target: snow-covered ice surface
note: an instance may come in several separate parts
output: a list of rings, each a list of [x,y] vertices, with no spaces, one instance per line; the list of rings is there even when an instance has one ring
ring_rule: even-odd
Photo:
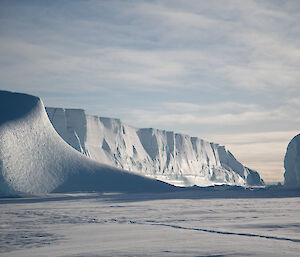
[[[267,198],[261,197],[260,193],[247,191],[237,192],[201,192],[192,191],[181,193],[145,194],[55,194],[25,198],[18,198],[0,199],[0,255],[4,257],[24,257],[28,256],[51,257],[71,257],[128,256],[260,256],[299,256],[300,250],[300,204],[299,191],[294,195],[299,197],[273,198],[271,192]]]
[[[300,134],[299,134],[293,138],[290,142],[287,148],[287,150],[284,161],[285,173],[284,175],[285,179],[285,185],[288,186],[300,186]]]
[[[67,109],[46,107],[47,114],[55,129],[66,142],[78,151],[96,161],[164,181],[171,184],[179,186],[208,186],[218,184],[240,185],[243,186],[252,185],[260,186],[264,184],[257,172],[244,166],[223,146],[203,140],[199,138],[163,130],[148,128],[139,129],[128,125],[117,119],[100,117],[87,115],[84,110],[78,109]]]

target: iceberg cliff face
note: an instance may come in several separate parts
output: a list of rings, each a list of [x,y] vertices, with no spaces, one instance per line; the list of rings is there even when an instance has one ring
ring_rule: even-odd
[[[168,184],[133,174],[113,167],[98,163],[80,153],[66,143],[56,132],[49,120],[42,102],[39,98],[30,95],[0,91],[0,195],[23,193],[36,194],[54,192],[89,191],[121,192],[160,191],[168,191],[175,188]],[[69,119],[74,120],[75,123],[61,124],[60,131],[64,137],[69,137],[68,142],[73,144],[75,148],[80,151],[84,151],[84,144],[80,140],[86,140],[83,142],[89,142],[89,138],[84,138],[87,134],[84,128],[90,127],[85,124],[86,118],[84,112],[73,110],[68,115]],[[57,112],[55,117],[62,117],[65,119],[66,112],[61,113]],[[70,133],[70,125],[74,130],[74,134]]]
[[[64,140],[70,145],[80,152],[94,160],[139,174],[164,181],[171,184],[181,186],[190,186],[194,185],[203,186],[208,186],[216,184],[243,185],[241,186],[254,185],[262,185],[264,184],[258,173],[244,166],[223,146],[205,141],[198,138],[172,132],[150,128],[137,129],[122,123],[119,119],[105,118],[94,116],[86,115],[84,110],[74,109],[51,108],[47,106],[46,110],[51,121],[54,127]]]
[[[284,182],[286,186],[299,187],[300,185],[300,134],[299,134],[293,138],[288,145],[287,150],[284,161],[285,172],[284,176],[285,180],[285,182]]]

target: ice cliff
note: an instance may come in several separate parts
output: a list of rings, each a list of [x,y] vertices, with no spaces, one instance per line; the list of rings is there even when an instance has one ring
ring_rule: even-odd
[[[287,150],[284,161],[285,172],[284,176],[285,180],[285,185],[288,186],[295,187],[300,186],[300,134],[299,134],[293,138],[288,145]]]
[[[262,185],[264,184],[258,173],[244,166],[223,146],[213,143],[208,142],[198,138],[172,132],[150,128],[138,129],[127,125],[123,123],[118,119],[100,117],[87,115],[84,110],[78,109],[73,109],[51,108],[47,107],[46,110],[53,125],[56,130],[66,142],[78,151],[96,161],[110,165],[139,174],[164,181],[171,184],[179,186],[190,186],[194,185],[203,186],[208,186],[218,184],[240,185],[245,186]]]
[[[39,98],[34,96],[4,91],[0,91],[0,195],[24,193],[35,194],[54,192],[89,191],[122,192],[133,192],[148,191],[155,192],[172,190],[174,187],[163,182],[136,175],[104,164],[101,164],[81,154],[65,142],[56,132],[49,120],[42,102]],[[59,130],[63,137],[70,135],[70,125],[74,130],[74,136],[77,138],[69,138],[68,142],[73,144],[78,150],[83,151],[88,154],[88,149],[84,150],[81,148],[81,143],[79,140],[85,138],[86,143],[90,142],[89,136],[95,128],[85,125],[86,117],[82,115],[82,120],[77,120],[83,112],[79,111],[71,111],[68,118],[73,120],[74,123],[68,123],[67,131]],[[82,128],[88,128],[90,132],[86,133]],[[65,124],[61,124],[61,129],[64,129]],[[58,117],[59,111],[53,117]],[[74,145],[78,141],[80,145]],[[92,148],[88,148],[93,152]]]

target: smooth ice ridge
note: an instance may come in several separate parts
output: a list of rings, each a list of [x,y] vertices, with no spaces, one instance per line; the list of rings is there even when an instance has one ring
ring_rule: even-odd
[[[295,186],[300,186],[300,134],[299,134],[293,138],[288,145],[287,150],[284,161],[285,172],[284,176],[285,180],[285,185],[288,186],[297,187]]]
[[[75,149],[94,160],[139,174],[164,181],[171,184],[179,186],[207,186],[219,184],[237,185],[244,186],[260,186],[264,184],[258,173],[244,166],[223,146],[213,143],[208,142],[198,138],[172,132],[150,128],[146,128],[138,129],[127,125],[123,123],[118,119],[98,117],[85,114],[85,110],[75,109],[68,109],[47,107],[46,110],[51,121],[54,127],[64,140]]]
[[[174,187],[165,183],[123,171],[117,168],[98,163],[83,155],[67,144],[56,132],[49,120],[42,102],[39,98],[34,96],[4,91],[0,91],[0,195],[24,193],[35,194],[54,192],[89,191],[122,192],[141,192],[146,191],[150,192],[165,191],[169,191]],[[82,122],[86,120],[84,115],[81,120],[76,120],[84,113],[82,112],[75,110],[70,112],[70,119],[73,114],[76,118],[73,125],[75,127],[76,121],[80,121],[80,128],[86,126]],[[71,138],[69,142],[75,142],[86,134],[78,129],[74,132],[75,139]],[[69,135],[68,130],[67,133],[63,136]],[[57,112],[55,117],[59,117]]]

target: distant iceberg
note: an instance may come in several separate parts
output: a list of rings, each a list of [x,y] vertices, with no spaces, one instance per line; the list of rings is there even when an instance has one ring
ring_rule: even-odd
[[[285,172],[284,176],[285,182],[284,182],[286,186],[288,186],[295,187],[300,186],[300,134],[299,134],[293,138],[288,145],[284,161]]]

